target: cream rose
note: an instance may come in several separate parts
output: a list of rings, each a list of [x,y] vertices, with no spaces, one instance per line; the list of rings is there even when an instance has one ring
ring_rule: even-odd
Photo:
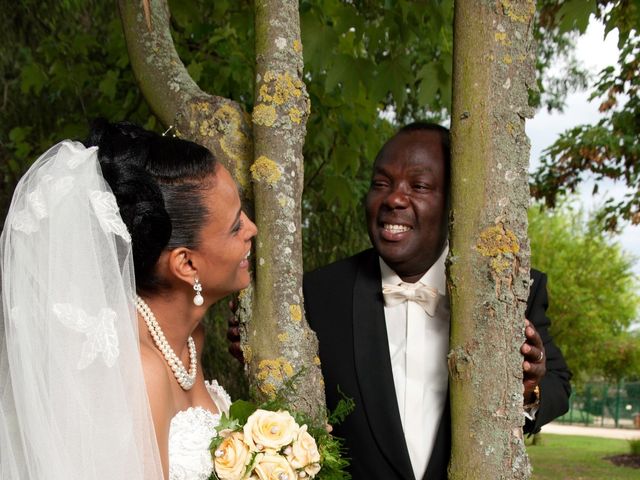
[[[296,480],[297,476],[286,458],[278,454],[264,454],[257,462],[254,468],[254,471],[260,480]]]
[[[313,466],[320,462],[320,456],[315,439],[307,432],[307,425],[303,425],[299,430],[297,437],[294,441],[290,449],[287,449],[287,458],[294,469],[304,469],[307,474],[311,476],[315,476],[319,470],[319,465],[316,470]]]
[[[241,432],[232,432],[218,447],[214,453],[214,466],[217,476],[222,480],[240,480],[244,478],[246,467],[251,459],[251,455],[248,447],[245,443]]]
[[[318,473],[320,471],[321,467],[319,463],[308,464],[304,469],[304,470],[311,478],[315,477]]]
[[[248,444],[252,451],[262,451],[268,449],[277,450],[291,443],[297,436],[299,427],[292,416],[286,411],[280,411],[276,412],[258,409],[249,417],[243,428],[246,443]]]

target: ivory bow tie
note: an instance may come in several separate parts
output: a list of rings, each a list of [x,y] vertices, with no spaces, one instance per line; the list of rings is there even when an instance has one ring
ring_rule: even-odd
[[[438,303],[440,295],[436,288],[422,284],[418,282],[413,284],[404,282],[399,285],[383,285],[382,292],[386,306],[393,306],[408,300],[418,303],[430,316],[434,316]]]

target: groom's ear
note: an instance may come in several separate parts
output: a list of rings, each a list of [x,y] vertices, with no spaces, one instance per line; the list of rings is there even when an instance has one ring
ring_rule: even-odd
[[[168,252],[167,251],[166,267],[169,271],[168,273],[174,278],[180,281],[185,282],[191,286],[193,284],[194,278],[198,273],[193,261],[193,253],[190,249],[183,247],[179,247]]]

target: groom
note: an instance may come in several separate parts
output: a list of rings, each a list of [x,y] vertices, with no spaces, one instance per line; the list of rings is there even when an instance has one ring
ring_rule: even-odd
[[[449,334],[449,315],[444,262],[448,251],[447,230],[450,159],[448,130],[435,124],[415,123],[403,128],[383,146],[376,159],[371,185],[366,198],[366,212],[369,235],[374,248],[304,275],[304,294],[307,319],[318,335],[328,406],[332,410],[340,398],[338,389],[355,400],[356,408],[333,433],[345,439],[354,479],[446,479],[451,444],[447,362]],[[571,374],[548,332],[546,276],[532,269],[532,284],[526,312],[526,342],[522,345],[524,383],[525,432],[531,433],[567,410]],[[398,286],[402,282],[412,290],[408,301]],[[420,293],[422,284],[427,293]]]

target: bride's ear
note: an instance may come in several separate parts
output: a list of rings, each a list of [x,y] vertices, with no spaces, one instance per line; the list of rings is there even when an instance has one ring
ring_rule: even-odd
[[[197,273],[197,269],[194,265],[193,261],[193,253],[189,248],[180,247],[172,250],[168,253],[168,268],[171,276],[192,285],[195,277]]]

